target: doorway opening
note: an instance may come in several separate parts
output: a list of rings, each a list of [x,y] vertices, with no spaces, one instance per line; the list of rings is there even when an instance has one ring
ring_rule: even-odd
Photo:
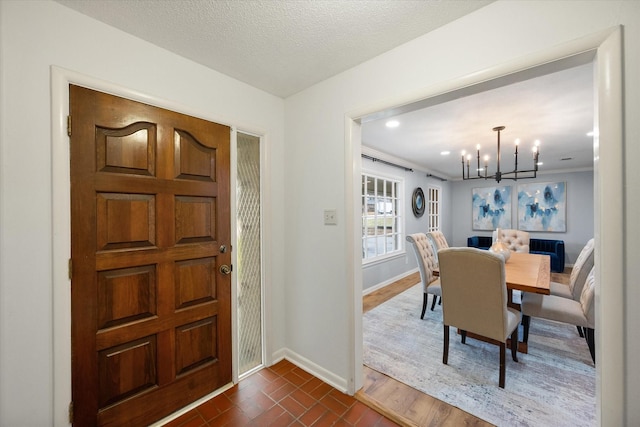
[[[427,88],[421,93],[399,98],[382,109],[378,106],[350,112],[347,123],[346,170],[350,179],[347,184],[347,214],[353,219],[347,231],[347,249],[354,261],[348,272],[354,286],[351,302],[354,308],[353,327],[353,382],[355,390],[362,388],[362,272],[358,261],[360,232],[358,210],[358,182],[361,165],[361,123],[368,117],[382,118],[397,114],[402,109],[420,102],[427,103],[485,85],[494,83],[502,77],[521,72],[539,71],[569,57],[587,53],[594,55],[596,74],[595,91],[596,95],[594,127],[596,131],[594,142],[594,234],[596,240],[596,279],[607,277],[607,293],[596,292],[596,330],[616,331],[612,335],[602,334],[596,336],[597,353],[605,351],[606,357],[600,358],[596,368],[597,419],[602,422],[602,417],[614,419],[614,414],[624,414],[624,388],[624,320],[620,307],[624,305],[623,249],[624,229],[623,210],[603,208],[607,206],[623,206],[623,192],[603,192],[603,188],[622,188],[623,183],[620,171],[622,167],[622,69],[620,28],[612,28],[512,62]],[[603,395],[601,389],[614,392]]]

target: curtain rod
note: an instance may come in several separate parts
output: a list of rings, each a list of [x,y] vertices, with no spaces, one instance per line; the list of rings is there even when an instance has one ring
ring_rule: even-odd
[[[428,173],[427,172],[426,177],[431,178],[437,179],[441,181],[447,181],[447,179],[441,177]]]
[[[361,154],[361,157],[366,159],[371,160],[374,162],[378,162],[391,166],[403,169],[406,171],[413,172],[413,169],[390,162],[370,156],[365,154]]]

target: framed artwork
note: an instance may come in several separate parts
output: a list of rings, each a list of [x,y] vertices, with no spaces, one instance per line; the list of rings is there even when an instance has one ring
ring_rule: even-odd
[[[518,186],[518,229],[525,231],[566,232],[566,182],[553,182],[551,183],[542,183],[522,184]]]
[[[412,198],[412,209],[415,217],[420,217],[424,214],[425,208],[425,199],[423,190],[419,187],[414,190]]]
[[[494,187],[472,188],[472,230],[494,230],[497,228],[511,228],[512,195],[512,186],[498,186]]]

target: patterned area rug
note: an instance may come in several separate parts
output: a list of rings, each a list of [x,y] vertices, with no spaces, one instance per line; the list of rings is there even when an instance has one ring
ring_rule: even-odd
[[[363,347],[364,364],[401,382],[499,426],[592,426],[596,424],[595,369],[585,339],[580,338],[574,326],[532,318],[530,329],[528,354],[518,353],[519,363],[513,362],[509,349],[506,353],[506,382],[504,390],[498,387],[499,365],[499,347],[469,338],[464,346],[453,327],[451,331],[448,366],[442,363],[443,340],[442,307],[437,305],[433,312],[428,309],[424,319],[420,319],[422,300],[422,288],[419,284],[364,314],[363,325],[364,342]]]

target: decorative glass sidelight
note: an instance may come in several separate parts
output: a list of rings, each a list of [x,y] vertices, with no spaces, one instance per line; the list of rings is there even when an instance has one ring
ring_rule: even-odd
[[[238,370],[240,377],[263,364],[262,301],[261,244],[261,192],[260,169],[260,138],[238,132],[237,137],[237,247],[238,273],[237,277],[238,289],[238,319],[239,363]]]

